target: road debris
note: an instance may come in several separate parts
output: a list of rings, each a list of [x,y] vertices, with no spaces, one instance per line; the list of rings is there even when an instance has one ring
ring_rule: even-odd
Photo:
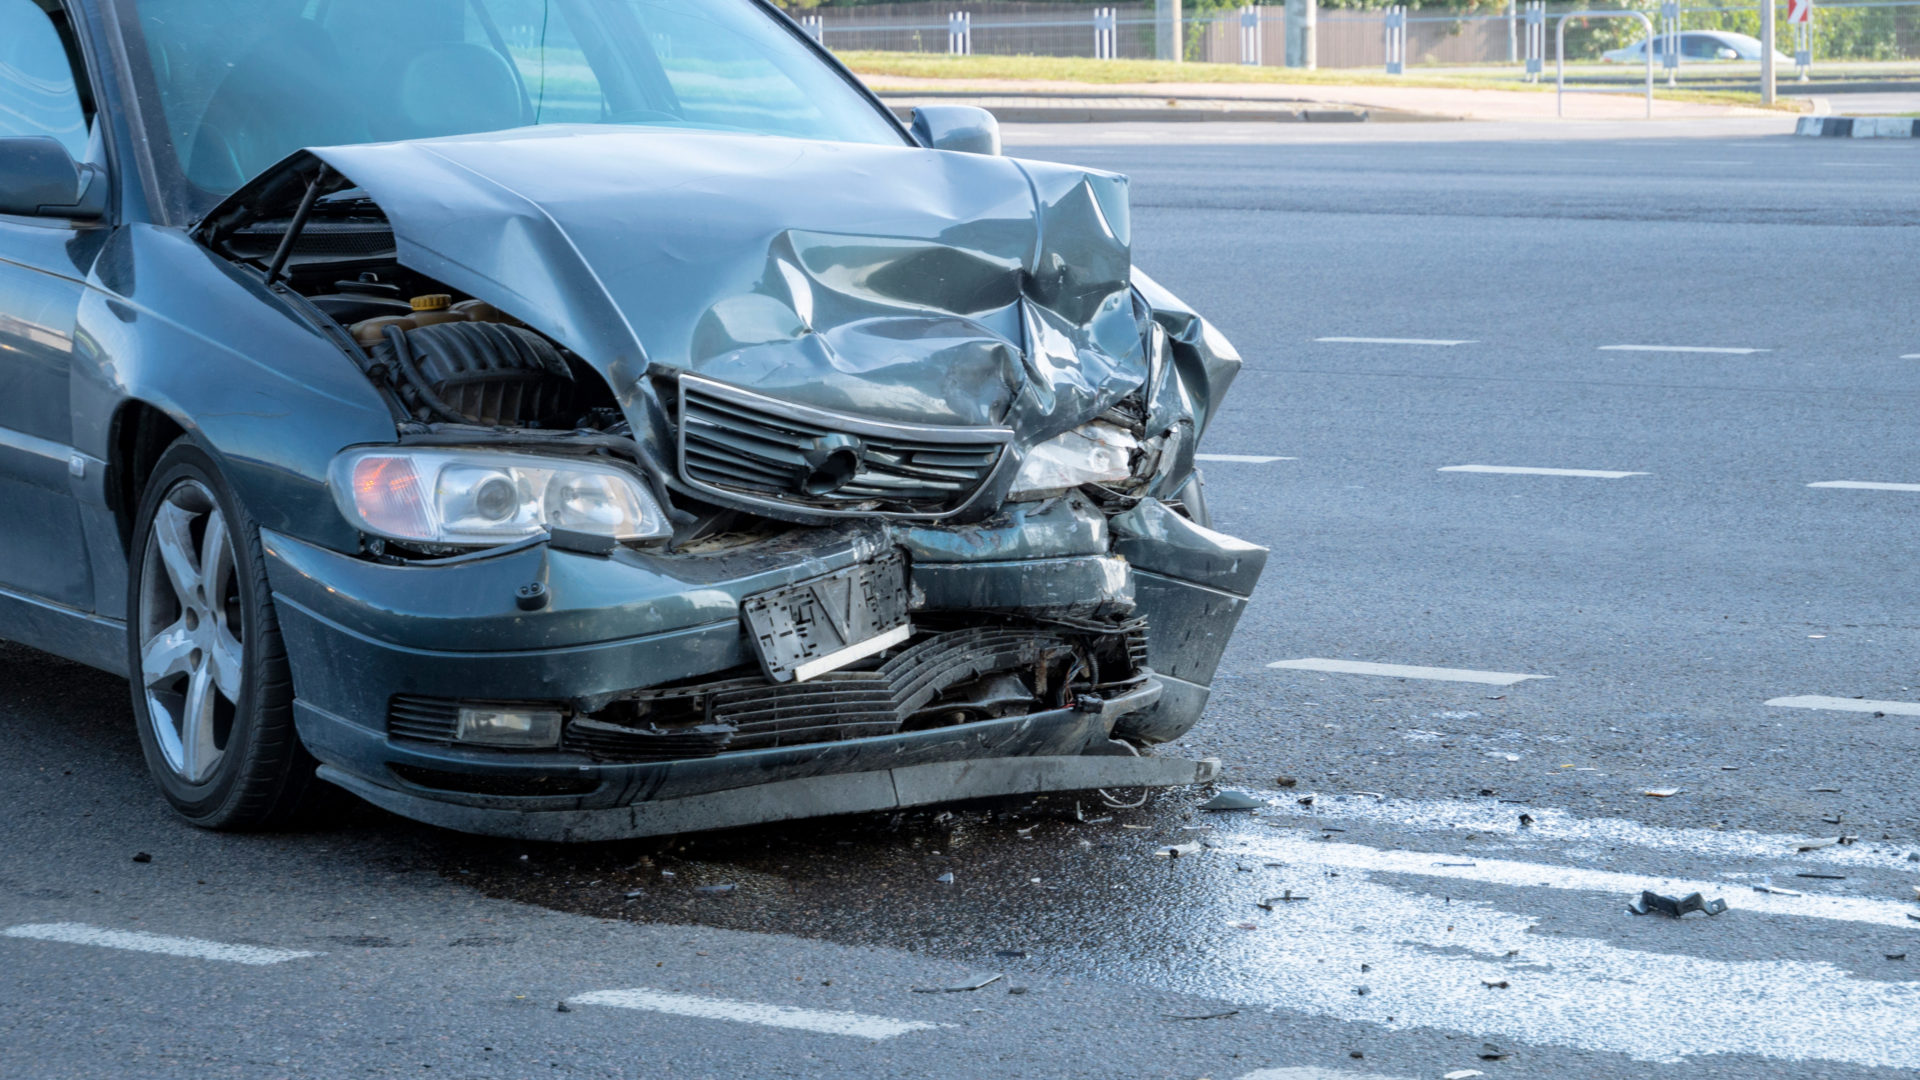
[[[1484,1071],[1473,1069],[1462,1069],[1453,1071],[1443,1074],[1442,1080],[1470,1080],[1468,1078],[1484,1076]]]
[[[1264,802],[1244,792],[1236,790],[1223,790],[1198,808],[1205,812],[1240,811],[1257,809],[1265,805]]]
[[[1269,897],[1260,902],[1256,902],[1255,906],[1267,911],[1273,911],[1277,907],[1290,903],[1310,899],[1304,895],[1296,895],[1287,889],[1280,897]]]
[[[947,884],[953,884],[955,879],[952,871],[946,871],[940,875],[935,879],[936,883]]]
[[[1808,790],[1812,793],[1841,793],[1841,789],[1836,787],[1815,787]]]
[[[1846,875],[1831,874],[1810,872],[1801,872],[1794,876],[1805,879],[1828,880],[1846,880]]]
[[[1724,899],[1706,900],[1701,893],[1696,892],[1679,899],[1644,890],[1639,899],[1629,904],[1627,910],[1635,915],[1644,915],[1654,911],[1676,918],[1694,911],[1701,911],[1710,916],[1718,915],[1728,909]]]
[[[696,886],[693,891],[697,894],[710,895],[725,895],[734,892],[738,886],[734,884],[715,884],[709,885]]]
[[[1196,842],[1165,847],[1156,849],[1154,853],[1157,856],[1171,858],[1189,857],[1198,854],[1202,849],[1202,845]]]
[[[1255,931],[1261,927],[1256,923],[1245,921],[1237,921],[1226,924],[1233,928],[1245,931]]]
[[[1003,979],[1005,975],[997,973],[981,977],[971,982],[955,986],[939,987],[917,987],[911,988],[913,993],[959,993],[976,991]]]
[[[1805,852],[1835,846],[1841,843],[1840,838],[1828,838],[1808,841],[1796,845],[1795,852]]]
[[[1276,786],[1283,789],[1295,787],[1298,783],[1297,778],[1286,775],[1279,775],[1274,781]]]
[[[149,853],[142,851],[135,853],[132,857],[132,861],[136,863],[151,863],[153,856]]]
[[[1297,799],[1297,805],[1308,806],[1313,806],[1318,795],[1314,793],[1310,793]]]
[[[1239,1014],[1240,1010],[1235,1009],[1219,1012],[1194,1015],[1181,1015],[1165,1014],[1164,1019],[1170,1021],[1196,1021],[1220,1019],[1231,1017]]]
[[[1510,981],[1503,979],[1496,979],[1487,977],[1483,977],[1481,981],[1484,987],[1491,988],[1505,989],[1510,988]]]
[[[1143,791],[1138,800],[1128,803],[1116,798],[1104,789],[1097,789],[1097,792],[1108,807],[1114,809],[1133,809],[1143,807],[1151,792]]]
[[[1683,793],[1686,790],[1682,788],[1658,788],[1656,789],[1649,789],[1643,792],[1644,795],[1657,798],[1669,798]]]
[[[1752,885],[1753,891],[1769,894],[1796,897],[1804,896],[1803,892],[1762,884]]]
[[[1907,957],[1907,953],[1904,952],[1895,954],[1883,954],[1888,961],[1904,961]]]
[[[1511,1051],[1501,1048],[1495,1044],[1489,1043],[1483,1043],[1479,1056],[1481,1060],[1490,1061],[1496,1061],[1505,1060],[1513,1056]]]
[[[1535,819],[1530,814],[1521,813],[1518,820],[1520,827],[1531,827],[1534,823]]]
[[[1008,995],[1023,995],[1028,993],[1028,987],[1019,985],[1010,985],[1007,990]]]
[[[574,1011],[566,1001],[562,1000],[557,1003],[555,1011],[559,1013],[568,1013]]]

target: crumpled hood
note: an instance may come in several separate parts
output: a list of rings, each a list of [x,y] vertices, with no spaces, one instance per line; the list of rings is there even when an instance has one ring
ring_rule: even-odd
[[[1029,444],[1093,418],[1147,381],[1148,363],[1130,291],[1129,213],[1125,178],[1060,165],[937,151],[695,131],[562,127],[425,141],[317,149],[313,152],[364,190],[389,216],[403,264],[496,305],[562,342],[600,370],[632,414],[644,400],[647,368],[682,369],[780,398],[890,420],[943,425],[1007,425]]]

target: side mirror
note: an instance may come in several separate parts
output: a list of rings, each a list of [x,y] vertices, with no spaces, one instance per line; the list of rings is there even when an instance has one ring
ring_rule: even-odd
[[[953,105],[929,105],[914,107],[911,133],[920,144],[931,149],[996,156],[1001,153],[1001,138],[997,119],[987,110],[973,106]]]
[[[105,175],[97,167],[75,162],[61,141],[49,136],[0,136],[0,214],[91,220],[104,216],[107,204]]]
[[[1722,47],[1716,49],[1716,55],[1718,59],[1725,60],[1734,60],[1739,58],[1737,51],[1729,47]]]

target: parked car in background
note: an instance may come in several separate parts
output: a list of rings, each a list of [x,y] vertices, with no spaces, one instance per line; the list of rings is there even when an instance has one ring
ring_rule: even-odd
[[[462,830],[553,839],[603,839],[1011,793],[1204,781],[1215,766],[1146,752],[1192,726],[1266,551],[1212,530],[1194,454],[1241,361],[1220,333],[1132,264],[1127,180],[1109,173],[1002,157],[994,118],[977,108],[923,107],[906,126],[775,7],[750,0],[0,0],[0,506],[0,609],[9,638],[125,675],[151,774],[179,814],[209,828],[268,826],[294,815],[317,777],[400,813]]]
[[[1763,54],[1763,43],[1748,35],[1724,31],[1688,31],[1677,35],[1681,63],[1724,61],[1759,61]],[[1645,64],[1648,50],[1652,48],[1654,64],[1660,65],[1669,35],[1662,34],[1620,49],[1602,53],[1603,62]],[[1779,65],[1792,65],[1793,59],[1775,50],[1775,62]]]

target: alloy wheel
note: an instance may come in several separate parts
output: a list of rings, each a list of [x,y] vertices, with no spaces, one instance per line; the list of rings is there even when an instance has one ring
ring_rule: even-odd
[[[242,695],[245,629],[233,543],[225,516],[209,490],[196,480],[183,479],[168,491],[153,518],[144,551],[139,596],[139,677],[145,696],[149,724],[168,767],[187,784],[205,784],[223,759]]]

